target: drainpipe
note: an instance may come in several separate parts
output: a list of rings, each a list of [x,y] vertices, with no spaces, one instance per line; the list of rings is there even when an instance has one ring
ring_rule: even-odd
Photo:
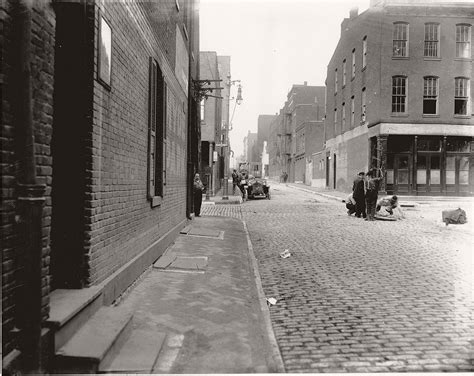
[[[18,225],[18,233],[20,245],[18,266],[19,270],[17,310],[17,325],[20,330],[20,348],[27,370],[38,370],[40,362],[40,346],[42,315],[42,218],[44,200],[45,185],[38,184],[36,174],[35,148],[34,137],[31,67],[32,16],[33,0],[18,0],[19,41],[19,64],[18,87],[19,91],[17,119],[17,126],[19,130],[20,169],[18,179],[17,192],[18,192],[16,221]]]

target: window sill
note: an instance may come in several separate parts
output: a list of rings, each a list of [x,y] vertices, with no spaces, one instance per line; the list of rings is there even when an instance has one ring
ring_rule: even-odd
[[[438,118],[441,116],[438,114],[422,114],[422,117],[425,118]]]
[[[472,117],[469,115],[460,115],[454,114],[453,116],[454,118],[463,119],[469,119]]]
[[[441,61],[441,57],[432,57],[424,56],[424,60],[427,61]]]
[[[409,60],[409,57],[407,56],[392,56],[392,60]]]
[[[467,58],[457,57],[453,59],[456,61],[471,62],[472,62],[472,59],[471,58]]]
[[[394,117],[407,117],[410,115],[407,113],[391,113],[391,116]]]
[[[151,207],[153,208],[159,206],[161,206],[162,201],[162,197],[160,196],[153,196],[151,199]]]

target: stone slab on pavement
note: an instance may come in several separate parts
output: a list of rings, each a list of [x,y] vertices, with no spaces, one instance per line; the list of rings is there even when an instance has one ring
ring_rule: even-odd
[[[120,304],[134,309],[134,322],[141,326],[148,325],[151,331],[157,333],[166,333],[167,337],[182,338],[179,347],[169,348],[165,344],[157,360],[158,369],[171,373],[188,374],[193,373],[246,373],[275,372],[283,367],[274,363],[274,351],[268,338],[272,335],[265,324],[260,300],[264,298],[257,286],[250,256],[247,236],[242,221],[234,218],[210,217],[202,217],[193,221],[191,225],[225,234],[222,239],[214,237],[179,235],[172,246],[165,253],[166,263],[183,261],[187,258],[196,261],[195,257],[207,257],[207,266],[202,273],[167,273],[153,268]],[[170,267],[165,271],[179,271]]]
[[[100,367],[99,370],[102,373],[131,373],[150,374],[166,337],[165,333],[150,331],[148,327],[141,329],[133,329],[130,336],[117,353],[110,363]]]

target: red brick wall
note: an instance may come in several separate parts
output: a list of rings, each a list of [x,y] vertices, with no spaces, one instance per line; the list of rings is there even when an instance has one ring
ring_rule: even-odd
[[[101,282],[186,218],[186,175],[187,99],[174,74],[176,21],[182,18],[173,1],[162,3],[150,12],[149,5],[138,5],[131,2],[104,2],[95,9],[95,29],[97,34],[100,16],[104,16],[112,28],[112,78],[110,91],[95,80],[93,104],[92,160],[91,167],[87,172],[91,195],[86,204],[86,212],[90,214],[87,234],[90,265],[90,284]],[[148,103],[148,79],[149,57],[154,57],[162,69],[168,88],[167,150],[167,182],[161,206],[152,209],[147,198]],[[149,17],[158,17],[162,23],[150,22]],[[97,49],[94,67],[97,71]]]
[[[1,152],[2,192],[1,242],[2,246],[2,328],[3,334],[2,351],[5,356],[16,346],[15,339],[11,332],[14,326],[15,308],[14,289],[18,282],[15,278],[15,272],[19,267],[16,258],[19,243],[15,217],[17,213],[17,195],[16,186],[22,166],[21,155],[21,144],[15,140],[17,127],[15,109],[17,103],[18,85],[16,69],[19,65],[18,54],[18,31],[16,7],[17,1],[9,0],[0,2],[0,11],[2,20],[0,38],[3,56],[1,68],[2,98]],[[42,282],[43,298],[43,318],[48,315],[49,277],[49,240],[51,216],[51,197],[52,161],[50,145],[52,131],[53,101],[53,88],[55,17],[54,12],[49,2],[34,2],[34,9],[32,15],[32,39],[31,43],[32,61],[31,65],[33,97],[33,120],[36,156],[37,182],[47,186],[45,194],[46,198],[43,214],[43,278]]]

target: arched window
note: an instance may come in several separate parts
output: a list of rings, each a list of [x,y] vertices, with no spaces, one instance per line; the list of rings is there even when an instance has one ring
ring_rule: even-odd
[[[365,68],[367,64],[367,36],[364,36],[363,40],[362,41],[362,68]]]

